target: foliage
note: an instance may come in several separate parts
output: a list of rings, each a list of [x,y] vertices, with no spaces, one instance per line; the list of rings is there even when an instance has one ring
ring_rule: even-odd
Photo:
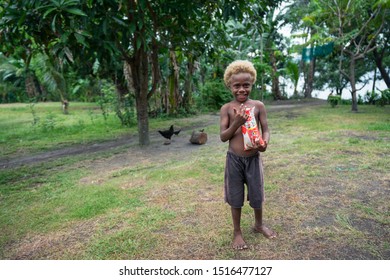
[[[37,77],[41,85],[45,90],[45,96],[42,96],[42,100],[61,101],[59,100],[69,99],[68,90],[67,79],[59,68],[55,66],[51,60],[47,55],[43,54],[38,54],[32,58],[30,69],[31,69]]]
[[[205,91],[217,78],[221,79],[226,65],[234,59],[248,59],[253,61],[258,72],[259,91],[253,91],[253,98],[264,100],[270,96],[265,89],[271,85],[271,93],[276,99],[283,98],[279,88],[279,76],[283,75],[294,83],[295,94],[298,90],[296,66],[292,65],[291,51],[298,51],[305,46],[335,41],[336,51],[330,56],[316,62],[317,71],[314,85],[318,88],[333,88],[339,94],[349,80],[346,75],[340,77],[341,70],[345,72],[351,61],[350,57],[339,56],[342,43],[352,49],[353,43],[345,43],[350,39],[364,38],[355,35],[371,7],[374,13],[379,6],[386,8],[386,0],[372,6],[373,1],[351,1],[350,11],[343,8],[346,1],[338,1],[346,19],[342,23],[345,33],[344,38],[338,38],[335,17],[328,2],[320,0],[313,1],[303,0],[295,1],[278,14],[276,9],[282,1],[174,1],[81,1],[71,0],[11,1],[7,0],[0,3],[0,102],[27,101],[31,98],[42,101],[56,101],[67,98],[72,102],[76,101],[99,102],[104,117],[115,112],[123,125],[141,124],[145,126],[140,132],[147,131],[148,116],[171,113],[180,114],[193,113],[195,107],[217,109],[219,101],[213,104],[212,100],[230,100],[214,85],[212,91]],[[373,59],[385,65],[388,59],[388,23],[384,22],[383,32],[375,42],[378,52],[355,64],[355,82],[366,82],[361,78],[374,67]],[[290,46],[290,54],[286,54],[288,41],[279,33],[284,24],[289,24],[307,40],[300,46]],[[367,28],[372,33],[382,24],[381,17],[387,10],[382,10]],[[102,80],[108,83],[112,93],[102,94]],[[366,47],[372,38],[370,34],[362,44]],[[363,11],[361,21],[352,16]],[[129,66],[130,71],[124,72],[123,61]],[[297,68],[307,75],[305,67]],[[175,61],[170,60],[170,54],[175,54]]]
[[[7,58],[0,53],[0,87],[1,93],[0,98],[0,103],[15,102],[25,102],[29,99],[25,93],[25,89],[24,85],[26,76],[24,71],[25,65],[23,60],[14,58],[13,57]]]
[[[232,100],[232,95],[230,91],[226,88],[222,80],[215,80],[213,81],[206,82],[204,86],[202,86],[200,95],[196,98],[197,106],[201,111],[218,111],[221,107],[223,105],[228,102]]]
[[[385,89],[387,90],[384,90],[379,93],[375,91],[371,91],[371,92],[368,91],[364,97],[364,102],[367,104],[377,105],[382,106],[389,105],[390,103],[390,89]]]
[[[341,100],[341,96],[337,95],[334,95],[330,94],[327,99],[328,103],[334,108],[335,107],[339,104]]]
[[[320,37],[324,39],[329,37],[333,37],[335,42],[336,48],[339,52],[339,72],[345,76],[350,81],[352,96],[352,111],[357,111],[357,97],[355,65],[357,61],[364,58],[376,48],[375,41],[380,35],[384,26],[389,10],[384,3],[363,0],[355,1],[341,1],[333,3],[321,0],[313,1],[318,6],[313,14],[320,15],[316,19],[315,24],[318,28],[322,28],[329,33],[322,33]],[[349,58],[348,65],[343,65],[346,61],[342,60],[346,56]]]
[[[136,124],[136,113],[134,107],[134,98],[130,95],[126,95],[120,98],[119,95],[113,103],[115,112],[117,116],[120,120],[122,125],[125,126],[130,127]]]
[[[288,78],[293,82],[294,88],[294,96],[296,96],[298,95],[297,88],[300,75],[299,70],[299,66],[295,63],[289,60],[286,64],[285,71],[287,75]]]

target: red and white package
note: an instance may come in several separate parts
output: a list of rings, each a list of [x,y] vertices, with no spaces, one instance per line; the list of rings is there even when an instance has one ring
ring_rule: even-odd
[[[249,150],[255,148],[256,148],[260,145],[264,145],[264,142],[262,138],[255,119],[254,111],[255,107],[251,107],[253,108],[245,108],[245,114],[249,116],[247,120],[244,125],[241,126],[244,142],[244,150]]]

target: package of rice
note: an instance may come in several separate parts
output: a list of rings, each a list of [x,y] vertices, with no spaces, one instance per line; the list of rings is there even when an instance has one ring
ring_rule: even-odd
[[[244,150],[249,150],[255,148],[256,148],[260,145],[264,145],[264,142],[262,138],[256,122],[256,117],[255,119],[254,111],[255,107],[251,107],[253,108],[245,108],[245,112],[248,117],[248,118],[244,125],[241,126],[244,142]]]

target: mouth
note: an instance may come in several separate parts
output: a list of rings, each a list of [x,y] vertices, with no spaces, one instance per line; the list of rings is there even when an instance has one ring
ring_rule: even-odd
[[[244,94],[238,94],[240,95],[236,95],[236,98],[240,100],[246,100],[248,97],[248,95]]]

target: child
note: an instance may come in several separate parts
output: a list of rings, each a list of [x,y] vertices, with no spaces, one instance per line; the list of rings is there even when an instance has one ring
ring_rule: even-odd
[[[230,204],[234,230],[233,241],[232,245],[234,249],[246,249],[248,248],[243,238],[240,225],[241,214],[241,210],[244,203],[244,182],[248,188],[248,198],[250,206],[254,209],[255,218],[254,231],[262,234],[268,238],[272,238],[276,237],[276,233],[264,225],[262,221],[263,212],[262,209],[264,198],[264,188],[262,162],[260,156],[260,152],[265,152],[270,138],[265,107],[263,103],[259,101],[250,99],[249,95],[256,80],[256,71],[252,63],[248,61],[238,60],[233,62],[226,68],[224,76],[224,82],[233,94],[234,100],[222,106],[220,113],[220,137],[223,142],[229,141],[229,146],[226,159],[225,174],[225,201]],[[257,125],[261,129],[263,141],[257,142],[254,147],[248,150],[244,149],[244,141],[241,126],[245,124],[249,116],[245,113],[245,108],[254,108],[254,115]]]

